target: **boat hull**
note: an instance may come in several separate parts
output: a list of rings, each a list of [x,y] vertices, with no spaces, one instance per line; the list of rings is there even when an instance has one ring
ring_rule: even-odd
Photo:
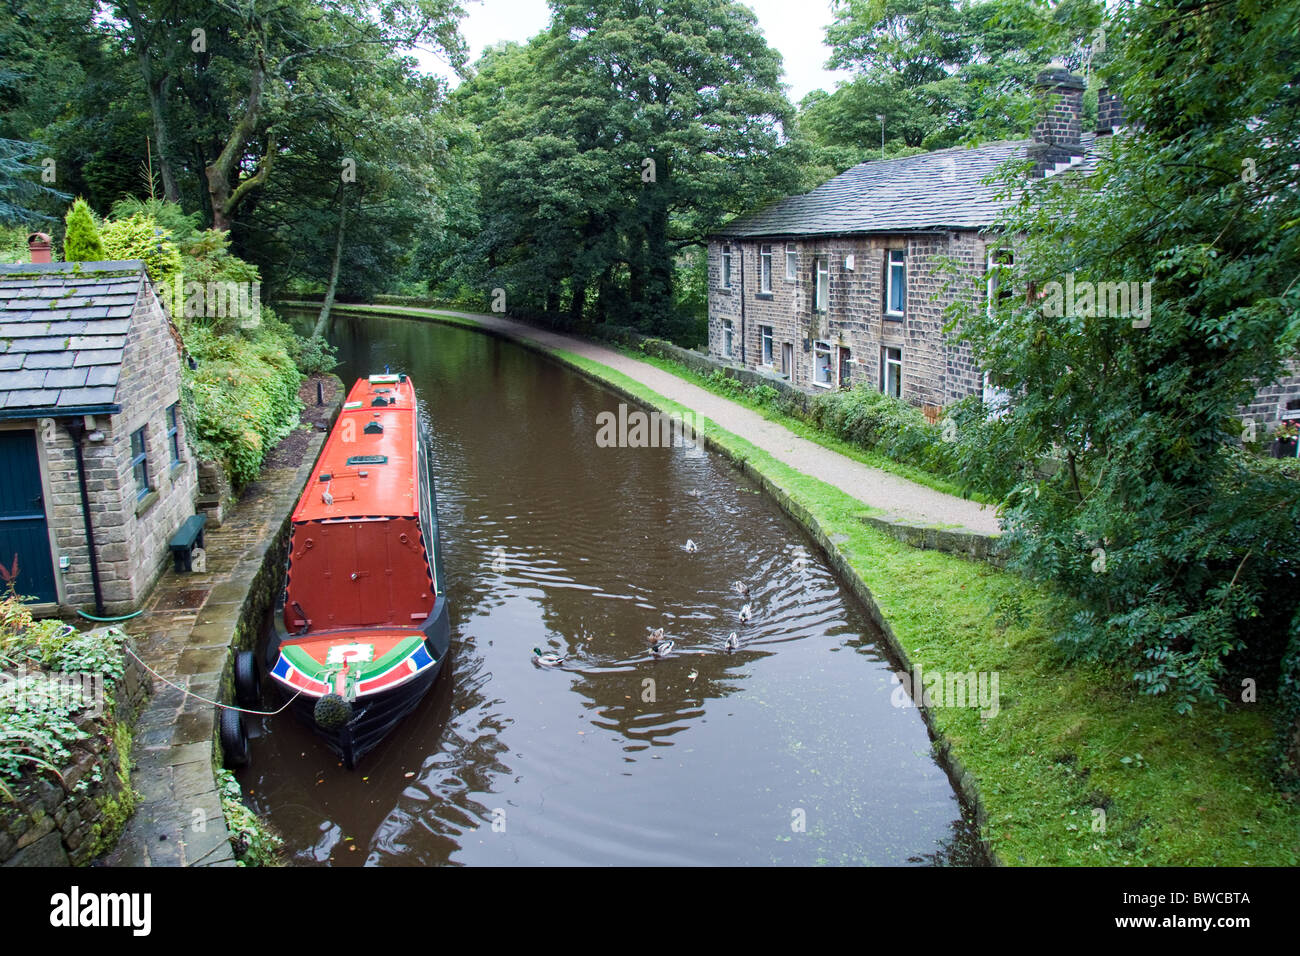
[[[352,719],[342,728],[332,730],[321,727],[315,719],[316,696],[301,694],[294,699],[289,709],[312,729],[341,760],[347,769],[355,769],[360,760],[383,741],[407,715],[413,711],[433,686],[443,669],[450,643],[450,626],[448,602],[440,596],[433,614],[420,629],[425,633],[424,644],[434,663],[423,669],[413,678],[391,689],[360,697],[354,702]],[[277,623],[275,636],[268,644],[267,663],[269,672],[279,658],[281,643],[289,637]],[[273,681],[283,694],[291,693],[290,689],[278,680]],[[277,614],[277,622],[283,617]]]

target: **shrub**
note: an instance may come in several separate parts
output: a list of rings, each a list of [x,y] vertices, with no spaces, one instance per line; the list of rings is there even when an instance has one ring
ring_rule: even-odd
[[[124,219],[106,221],[101,230],[101,238],[109,260],[142,259],[148,273],[153,282],[170,286],[174,277],[182,271],[182,258],[177,245],[172,241],[169,233],[145,213],[139,212]]]
[[[66,216],[66,230],[64,242],[64,259],[68,262],[93,262],[106,260],[108,256],[88,204],[83,198],[78,198],[70,208]]]
[[[35,766],[56,773],[70,754],[70,744],[86,736],[74,719],[90,702],[84,698],[80,685],[58,681],[54,673],[89,673],[102,675],[106,700],[112,700],[111,688],[124,672],[120,648],[121,632],[108,628],[83,633],[58,620],[32,621],[31,609],[12,587],[0,603],[0,667],[25,668],[18,676],[7,675],[0,683],[0,797],[12,798],[10,785]]]
[[[300,406],[297,393],[302,378],[282,339],[275,332],[258,329],[250,336],[238,333],[222,334],[197,326],[189,329],[186,338],[187,351],[198,361],[198,368],[187,375],[187,386],[192,404],[191,433],[200,456],[221,464],[237,487],[257,477],[265,452],[293,428]]]
[[[238,866],[273,866],[279,863],[279,852],[284,840],[274,830],[243,803],[239,783],[229,770],[221,769],[216,773],[223,811]]]

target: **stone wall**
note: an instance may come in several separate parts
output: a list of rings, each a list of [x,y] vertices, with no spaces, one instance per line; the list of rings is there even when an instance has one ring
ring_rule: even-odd
[[[168,438],[167,407],[180,402],[180,358],[161,307],[146,283],[133,314],[117,388],[119,415],[95,417],[95,426],[104,436],[99,442],[83,438],[82,447],[103,598],[110,615],[133,611],[164,569],[169,558],[167,542],[185,518],[192,514],[197,485],[195,461],[186,444],[184,419],[178,414],[181,462],[173,466]],[[73,439],[61,424],[47,419],[29,425],[37,430],[48,494],[46,510],[55,540],[53,559],[60,582],[60,600],[66,606],[92,606],[94,595]],[[141,501],[132,468],[131,434],[144,426],[149,482],[154,490]],[[57,570],[60,556],[69,558],[69,570],[60,574]]]
[[[71,757],[62,771],[62,785],[45,772],[30,783],[17,785],[14,803],[0,801],[0,866],[52,866],[83,865],[112,847],[134,801],[134,794],[126,793],[131,784],[120,775],[123,755],[118,747],[131,739],[118,728],[129,728],[152,687],[150,677],[132,656],[125,655],[124,677],[116,684],[112,713],[96,718],[83,717],[77,724],[88,736],[70,746]]]
[[[882,348],[900,348],[902,360],[901,396],[914,405],[946,405],[981,390],[982,374],[974,362],[969,344],[942,330],[948,320],[944,310],[959,295],[971,296],[978,304],[984,295],[986,240],[972,231],[887,236],[810,237],[793,240],[798,262],[794,280],[786,279],[785,239],[772,239],[773,273],[771,294],[758,292],[760,250],[767,240],[732,240],[732,288],[721,289],[723,243],[715,240],[709,245],[709,354],[724,362],[723,322],[733,322],[735,347],[729,361],[761,369],[763,327],[772,329],[774,361],[767,371],[803,389],[826,390],[813,379],[817,341],[829,344],[834,385],[840,384],[841,358],[847,359],[847,384],[881,388]],[[886,315],[887,266],[890,250],[904,251],[907,273],[904,316]],[[826,312],[812,312],[816,259],[824,257],[830,274]],[[744,282],[743,351],[741,315],[741,262]],[[794,356],[789,369],[783,359],[785,345]]]
[[[1263,441],[1284,416],[1292,420],[1300,417],[1300,362],[1291,362],[1288,368],[1290,374],[1260,389],[1251,404],[1242,408],[1239,413],[1243,419],[1250,419],[1257,424],[1257,438]]]

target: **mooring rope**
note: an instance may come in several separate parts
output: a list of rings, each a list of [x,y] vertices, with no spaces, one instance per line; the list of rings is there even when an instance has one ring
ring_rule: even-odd
[[[222,703],[206,698],[187,689],[177,684],[160,674],[139,657],[129,646],[124,645],[124,650],[154,676],[163,682],[189,696],[222,709],[234,710],[243,713],[260,716],[274,716],[282,712],[304,692],[299,691],[280,708],[274,711],[265,711],[253,710]]]

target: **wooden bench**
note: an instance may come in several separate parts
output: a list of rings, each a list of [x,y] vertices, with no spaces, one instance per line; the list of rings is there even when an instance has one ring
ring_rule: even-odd
[[[194,547],[203,547],[203,530],[207,520],[205,514],[196,514],[187,519],[169,541],[169,547],[173,555],[175,572],[192,572],[192,556]]]

